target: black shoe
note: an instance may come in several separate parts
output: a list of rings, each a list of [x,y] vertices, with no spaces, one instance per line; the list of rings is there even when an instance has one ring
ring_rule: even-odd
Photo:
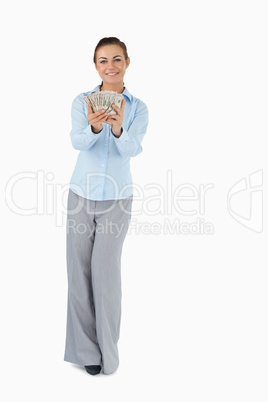
[[[86,371],[90,374],[93,375],[99,374],[101,370],[101,366],[99,365],[88,365],[90,366],[85,366]]]

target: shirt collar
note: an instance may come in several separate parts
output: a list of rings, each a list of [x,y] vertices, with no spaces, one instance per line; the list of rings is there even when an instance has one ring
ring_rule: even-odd
[[[129,98],[130,102],[132,102],[133,98],[133,97],[127,89],[125,86],[123,93],[121,94]],[[91,93],[95,92],[100,91],[101,84],[99,85],[98,85],[92,90],[88,92]]]

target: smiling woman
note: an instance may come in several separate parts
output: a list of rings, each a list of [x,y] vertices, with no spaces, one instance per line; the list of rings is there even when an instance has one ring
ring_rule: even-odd
[[[142,101],[131,94],[124,85],[123,79],[130,62],[125,44],[115,37],[101,39],[95,49],[93,60],[102,82],[91,91],[81,93],[73,100],[71,113],[72,119],[72,128],[70,135],[73,147],[80,151],[70,184],[68,197],[67,230],[67,244],[68,303],[65,353],[64,360],[85,367],[89,374],[99,374],[102,368],[104,374],[110,374],[119,367],[119,359],[117,343],[119,339],[121,314],[121,256],[123,244],[130,224],[133,198],[133,186],[130,168],[130,158],[136,156],[142,152],[141,144],[148,126],[148,108]],[[112,104],[115,114],[108,114],[104,109],[93,112],[91,102],[87,103],[82,99],[87,95],[102,91],[111,91],[122,94],[123,98],[120,108]]]
[[[94,59],[95,66],[102,80],[102,82],[100,90],[109,90],[117,92],[122,93],[124,89],[123,79],[127,69],[130,63],[130,59],[127,53],[127,49],[124,43],[120,41],[115,38],[103,38],[98,44],[95,49],[94,56],[93,61]],[[112,124],[113,133],[118,136],[120,131],[118,126],[117,128],[115,121],[113,125]]]

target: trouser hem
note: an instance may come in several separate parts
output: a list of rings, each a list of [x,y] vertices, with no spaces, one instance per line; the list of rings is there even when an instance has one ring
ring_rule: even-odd
[[[64,361],[70,363],[83,367],[90,365],[100,365],[102,368],[103,374],[108,375],[113,373],[118,370],[119,365],[117,365],[114,369],[110,369],[108,370],[104,369],[102,362],[92,362],[82,363],[76,359],[71,358],[67,357],[64,357]]]

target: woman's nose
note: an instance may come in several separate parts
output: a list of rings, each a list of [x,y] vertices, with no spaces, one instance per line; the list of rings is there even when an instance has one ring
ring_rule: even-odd
[[[108,62],[108,69],[113,69],[114,67],[113,61],[109,61],[111,62]]]

